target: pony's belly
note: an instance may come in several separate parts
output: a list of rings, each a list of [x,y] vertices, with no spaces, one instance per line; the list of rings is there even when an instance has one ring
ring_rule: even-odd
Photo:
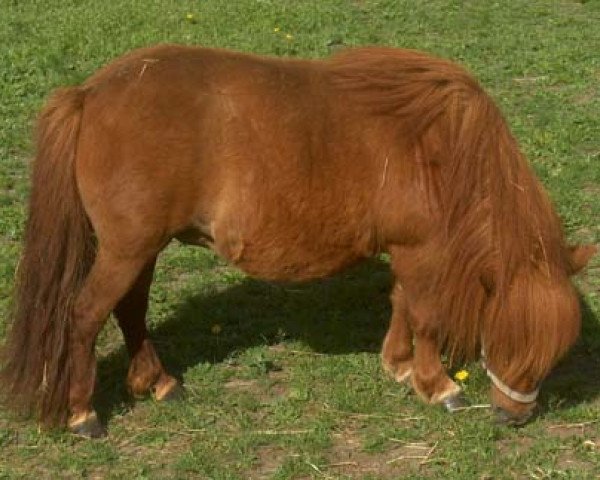
[[[358,255],[353,252],[343,251],[330,251],[327,257],[304,251],[299,251],[283,256],[275,249],[268,251],[253,249],[248,249],[242,257],[233,263],[245,272],[255,277],[267,280],[278,281],[302,281],[330,276],[364,258],[364,256]]]
[[[329,276],[373,254],[373,251],[366,242],[339,238],[334,241],[327,241],[328,236],[320,236],[310,240],[299,239],[288,231],[280,231],[278,235],[251,235],[245,236],[234,230],[219,231],[217,228],[214,232],[214,242],[211,246],[217,253],[245,272],[258,278],[276,281],[302,281]]]

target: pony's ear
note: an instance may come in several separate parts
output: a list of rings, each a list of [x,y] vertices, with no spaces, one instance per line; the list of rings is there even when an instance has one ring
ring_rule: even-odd
[[[577,273],[583,269],[587,265],[589,261],[598,251],[598,247],[593,244],[586,244],[584,245],[578,245],[570,246],[569,249],[570,265],[571,269],[570,274],[572,275]]]

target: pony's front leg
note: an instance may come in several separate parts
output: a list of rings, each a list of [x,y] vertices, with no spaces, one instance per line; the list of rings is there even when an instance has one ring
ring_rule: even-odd
[[[142,397],[152,391],[157,400],[166,400],[180,396],[182,391],[176,379],[165,372],[156,352],[148,336],[145,319],[148,307],[149,292],[154,270],[155,258],[143,269],[135,283],[129,291],[119,302],[114,311],[115,316],[123,333],[130,359],[130,364],[127,377],[127,385],[129,390],[134,397]]]
[[[429,403],[436,404],[443,404],[450,412],[467,405],[461,393],[461,388],[450,379],[441,361],[441,351],[437,334],[435,318],[436,313],[432,305],[420,304],[410,309],[410,314],[414,335],[414,362],[412,380],[413,387],[419,396]]]
[[[413,368],[413,337],[408,318],[409,314],[405,293],[400,284],[396,281],[390,297],[392,306],[392,314],[389,328],[384,340],[381,353],[381,357],[383,368],[393,376],[396,381],[403,382],[409,379]]]
[[[97,417],[91,403],[96,377],[96,363],[94,348],[97,335],[105,323],[110,312],[130,288],[149,259],[143,256],[127,257],[108,251],[100,246],[92,268],[75,302],[70,331],[70,372],[69,405],[70,414],[68,426],[73,433],[92,438],[103,436],[106,432]]]

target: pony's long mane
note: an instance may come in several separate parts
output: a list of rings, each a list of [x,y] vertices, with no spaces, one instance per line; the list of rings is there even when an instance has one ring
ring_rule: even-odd
[[[437,279],[431,282],[431,293],[439,299],[441,338],[453,358],[470,359],[479,355],[482,339],[501,339],[488,355],[505,359],[512,355],[511,362],[519,365],[517,374],[530,370],[546,371],[551,365],[543,352],[554,352],[558,343],[567,343],[567,335],[558,327],[555,335],[549,334],[543,320],[530,311],[535,306],[541,308],[542,294],[523,292],[516,309],[514,303],[509,307],[514,318],[507,318],[505,301],[514,278],[518,275],[525,278],[524,285],[540,274],[549,278],[564,276],[568,268],[567,250],[559,221],[546,194],[527,163],[499,110],[491,99],[465,70],[451,62],[410,50],[369,48],[347,51],[332,59],[333,82],[372,114],[391,116],[397,119],[399,138],[409,138],[415,158],[423,171],[424,185],[434,211],[443,221],[432,251],[442,251]],[[526,354],[534,350],[536,358]]]

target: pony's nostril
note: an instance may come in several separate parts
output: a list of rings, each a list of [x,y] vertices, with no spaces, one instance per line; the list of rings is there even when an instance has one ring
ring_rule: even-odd
[[[496,421],[499,424],[508,424],[510,420],[511,417],[509,413],[505,410],[499,407],[495,407],[494,409],[494,413]]]

